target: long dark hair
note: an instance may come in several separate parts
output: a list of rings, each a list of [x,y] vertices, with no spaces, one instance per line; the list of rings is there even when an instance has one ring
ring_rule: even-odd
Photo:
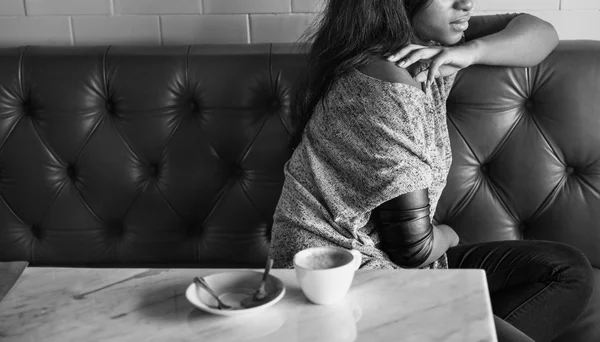
[[[367,64],[374,59],[385,57],[416,40],[416,34],[413,29],[413,20],[430,4],[432,0],[328,0],[325,8],[311,29],[302,36],[301,40],[312,44],[308,56],[308,63],[305,80],[297,90],[293,105],[294,117],[297,127],[291,143],[293,148],[300,142],[303,130],[317,105],[327,94],[335,80],[349,71]]]

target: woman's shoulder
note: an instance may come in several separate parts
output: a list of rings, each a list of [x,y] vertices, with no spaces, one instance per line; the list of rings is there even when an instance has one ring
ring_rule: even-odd
[[[348,123],[354,120],[358,120],[364,124],[369,124],[373,125],[396,122],[404,124],[407,120],[414,121],[422,118],[428,99],[426,94],[405,69],[400,69],[392,63],[385,61],[371,63],[361,68],[353,68],[344,76],[337,80],[324,102],[326,106],[317,108],[333,115],[327,115],[323,117],[334,117],[338,120],[343,117]]]
[[[420,83],[416,82],[411,75],[406,69],[398,67],[392,62],[381,59],[376,59],[363,66],[357,68],[357,71],[362,74],[373,79],[392,84],[399,84],[411,86],[417,90],[421,91]]]

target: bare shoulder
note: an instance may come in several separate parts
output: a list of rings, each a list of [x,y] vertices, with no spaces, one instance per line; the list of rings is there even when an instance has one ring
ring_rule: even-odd
[[[386,82],[406,84],[421,90],[420,84],[414,80],[410,74],[406,69],[397,67],[394,63],[383,60],[375,60],[362,67],[357,68],[358,71],[370,77],[378,79]]]

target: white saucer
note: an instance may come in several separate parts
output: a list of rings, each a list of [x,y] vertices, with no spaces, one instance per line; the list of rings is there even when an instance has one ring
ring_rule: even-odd
[[[279,279],[271,275],[267,276],[266,287],[268,298],[263,304],[250,308],[245,308],[241,306],[241,301],[253,295],[258,288],[262,279],[262,272],[240,270],[213,274],[203,277],[211,288],[216,292],[222,302],[234,308],[232,309],[218,309],[216,301],[208,292],[201,288],[197,287],[194,283],[190,284],[186,291],[186,297],[193,305],[206,312],[213,314],[225,316],[236,316],[257,313],[277,303],[285,295],[285,286]]]

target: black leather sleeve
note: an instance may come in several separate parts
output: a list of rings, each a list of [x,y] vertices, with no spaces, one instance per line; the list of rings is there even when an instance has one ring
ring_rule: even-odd
[[[379,206],[376,211],[379,216],[378,231],[380,237],[382,250],[386,253],[393,262],[405,268],[414,268],[424,263],[430,255],[433,248],[433,227],[429,218],[430,211],[429,198],[427,189],[423,189],[399,196]]]

